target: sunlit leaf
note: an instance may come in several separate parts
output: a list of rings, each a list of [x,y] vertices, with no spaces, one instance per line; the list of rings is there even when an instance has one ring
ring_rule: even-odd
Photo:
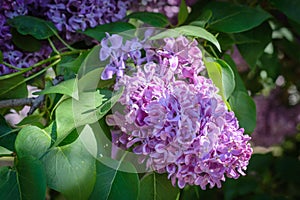
[[[169,22],[166,16],[161,13],[147,12],[135,12],[130,14],[125,18],[132,18],[137,19],[147,24],[151,25],[155,27],[166,27],[169,23]]]

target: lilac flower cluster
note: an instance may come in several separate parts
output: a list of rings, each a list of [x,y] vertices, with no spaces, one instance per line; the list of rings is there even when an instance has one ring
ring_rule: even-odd
[[[151,12],[162,13],[166,15],[173,24],[177,23],[177,16],[179,12],[179,8],[181,1],[182,0],[140,0],[138,4],[133,4],[132,10],[134,11],[138,11],[145,12],[143,11]],[[189,6],[193,5],[197,0],[186,0],[186,4]]]
[[[131,5],[132,0],[127,1],[125,0],[82,0],[84,1],[72,0],[67,1],[65,0],[19,0],[15,1],[9,0],[1,0],[0,3],[1,10],[0,11],[0,49],[3,53],[4,61],[18,68],[24,68],[28,67],[40,59],[44,59],[48,57],[52,51],[48,45],[44,45],[39,51],[33,53],[25,52],[16,48],[12,41],[12,36],[9,26],[6,21],[20,15],[29,15],[37,17],[53,22],[56,27],[60,32],[60,35],[70,43],[74,43],[85,38],[76,31],[80,30],[83,31],[87,28],[96,26],[102,24],[113,22],[121,19],[125,17],[127,9]],[[16,71],[1,64],[0,65],[0,75],[14,72]]]
[[[207,185],[221,187],[221,181],[225,181],[225,175],[230,178],[236,178],[244,174],[253,150],[249,143],[250,137],[243,134],[244,130],[238,126],[238,122],[233,112],[228,111],[226,106],[221,97],[217,94],[218,90],[214,85],[211,80],[199,74],[206,70],[202,60],[202,54],[195,41],[190,41],[183,36],[176,38],[167,38],[162,42],[162,46],[158,48],[151,46],[150,42],[143,41],[139,42],[135,39],[122,43],[122,36],[112,35],[103,40],[100,56],[101,60],[111,58],[103,73],[105,78],[111,78],[113,73],[117,74],[119,78],[116,84],[116,89],[124,85],[124,92],[118,103],[124,106],[124,111],[117,110],[107,117],[107,124],[117,127],[112,132],[112,141],[114,145],[127,149],[132,149],[133,153],[139,155],[140,162],[145,162],[147,167],[160,173],[168,173],[168,177],[174,186],[176,182],[180,188],[190,185],[198,185],[204,190]],[[123,73],[127,63],[137,58],[138,62],[134,62],[135,72],[129,75]],[[126,52],[119,49],[128,49],[126,45],[136,43],[133,47],[139,46],[138,51]],[[122,56],[122,64],[113,61]],[[145,51],[145,55],[138,54],[143,50]]]
[[[17,0],[19,1],[5,0],[0,2],[0,8],[1,6],[0,15],[0,50],[3,54],[3,60],[8,63],[18,68],[26,68],[34,64],[39,61],[48,57],[52,51],[50,47],[44,44],[42,46],[40,50],[36,52],[25,52],[19,49],[13,44],[12,40],[12,36],[9,25],[7,24],[7,20],[17,16],[22,15],[30,14],[34,9],[36,4],[32,1]],[[14,72],[16,70],[9,68],[2,64],[0,64],[0,75],[7,74]]]

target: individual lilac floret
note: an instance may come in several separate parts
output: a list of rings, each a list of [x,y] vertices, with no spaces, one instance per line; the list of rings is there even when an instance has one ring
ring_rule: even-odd
[[[118,110],[106,118],[108,124],[119,128],[112,132],[112,142],[119,147],[130,149],[139,156],[141,161],[146,163],[147,168],[162,173],[167,173],[173,185],[177,184],[181,189],[187,185],[198,185],[204,190],[207,185],[221,187],[221,181],[225,181],[225,176],[235,179],[244,174],[253,150],[249,143],[250,137],[243,134],[245,129],[239,128],[238,122],[233,112],[228,111],[226,106],[211,80],[197,74],[204,68],[201,62],[194,65],[190,62],[195,57],[202,57],[201,52],[196,51],[193,41],[181,46],[187,40],[183,36],[176,39],[166,39],[163,48],[151,49],[154,53],[153,61],[148,60],[145,64],[136,66],[137,71],[130,76],[125,74],[116,84],[116,89],[124,85],[124,93],[118,102],[125,107],[123,111]],[[194,57],[186,53],[189,45],[193,52],[198,52]],[[187,76],[183,73],[189,67],[192,75]]]

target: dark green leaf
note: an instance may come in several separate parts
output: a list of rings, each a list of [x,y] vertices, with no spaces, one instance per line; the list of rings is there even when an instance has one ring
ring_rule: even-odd
[[[46,198],[46,178],[44,169],[41,162],[36,158],[31,156],[26,156],[24,157],[19,157],[16,163],[17,174],[17,178],[21,195],[21,199],[23,200],[44,199]]]
[[[19,48],[25,51],[32,52],[34,52],[40,50],[41,46],[42,46],[41,42],[32,36],[30,35],[23,35],[19,33],[16,29],[11,29],[12,39],[13,43]]]
[[[141,181],[141,187],[140,191],[139,200],[173,200],[177,199],[178,196],[180,191],[178,187],[176,187],[172,186],[171,181],[172,180],[168,180],[166,175],[152,173],[143,177]]]
[[[22,128],[18,135],[16,139],[15,146],[16,151],[18,156],[32,156],[37,158],[38,159],[42,157],[46,152],[50,146],[51,144],[51,137],[46,131],[35,126],[27,126],[23,128]]]
[[[286,16],[299,24],[300,24],[300,14],[299,16],[300,8],[300,1],[298,0],[289,0],[288,2],[280,0],[270,0],[270,2],[272,2],[276,8],[285,14]]]
[[[96,168],[95,165],[95,160],[87,150],[79,138],[75,142],[61,147],[55,147],[50,150],[42,159],[43,164],[45,168],[47,179],[48,186],[53,189],[60,192],[65,195],[67,199],[87,199],[92,191],[95,181]]]
[[[4,63],[3,62],[3,54],[1,50],[0,52],[0,64]]]
[[[27,125],[32,125],[36,126],[40,128],[43,128],[44,124],[43,126],[44,121],[43,123],[44,120],[41,115],[36,114],[34,115],[30,115],[24,118],[17,124],[16,125],[16,126],[21,127]]]
[[[213,14],[211,19],[208,24],[209,28],[222,32],[233,33],[241,32],[249,30],[259,25],[266,20],[271,17],[270,14],[261,9],[253,8],[228,2],[210,2],[203,10],[211,10]]]
[[[186,20],[188,16],[188,10],[185,0],[181,0],[180,6],[179,9],[178,18],[178,22],[177,26],[178,26],[184,23]]]
[[[256,42],[236,45],[238,46],[239,51],[245,60],[249,65],[251,68],[255,67],[256,63],[259,58],[263,53],[267,45],[271,42],[272,38],[272,32],[271,28],[268,23],[265,23],[260,26],[244,33],[242,33],[243,36],[256,40]]]
[[[82,33],[91,37],[99,41],[100,41],[106,36],[105,33],[114,34],[123,32],[135,29],[135,25],[134,27],[132,24],[125,22],[112,22],[114,23],[110,23],[97,26],[94,28],[89,28],[82,32]]]
[[[138,198],[139,190],[139,181],[137,173],[133,173],[125,172],[127,171],[134,172],[135,170],[132,164],[124,162],[120,162],[115,160],[110,160],[114,168],[109,167],[99,161],[97,163],[97,173],[96,182],[93,193],[90,197],[90,200],[103,200],[130,199],[134,200]],[[121,168],[126,171],[122,171],[119,169]]]
[[[21,15],[9,20],[8,22],[12,27],[16,28],[18,32],[24,35],[30,35],[34,37],[39,40],[46,39],[54,35],[54,31],[56,31],[56,30],[55,26],[51,22],[38,18],[30,16],[21,16]]]
[[[205,10],[205,11],[201,13],[201,14],[196,20],[191,22],[190,25],[198,26],[204,28],[209,21],[212,16],[212,14],[211,10]]]
[[[268,54],[264,53],[261,57],[260,59],[261,63],[259,63],[259,67],[267,72],[268,76],[269,77],[270,77],[275,81],[279,75],[280,73],[281,64],[280,63],[278,58],[278,54],[274,52],[273,54]]]
[[[147,12],[135,12],[130,14],[125,18],[130,18],[137,19],[147,24],[151,25],[155,27],[165,27],[170,24],[166,16],[161,13]]]
[[[18,200],[20,199],[20,195],[17,181],[16,172],[9,167],[0,167],[0,199],[5,200]]]
[[[0,80],[0,100],[7,99],[23,98],[27,97],[28,94],[27,87],[24,81],[24,77],[20,74],[20,75],[9,78],[8,79]]]
[[[236,116],[239,122],[240,127],[244,128],[246,133],[252,133],[254,130],[256,126],[256,106],[253,100],[247,93],[239,91],[233,93],[229,100],[230,105]]]
[[[12,151],[16,150],[15,149],[14,146],[17,135],[16,131],[12,130],[8,125],[6,122],[5,118],[1,115],[0,116],[0,146],[4,147]]]
[[[160,39],[168,37],[177,37],[182,35],[199,38],[205,39],[213,44],[217,47],[220,52],[221,50],[220,46],[216,38],[210,33],[204,29],[200,27],[196,26],[188,25],[184,25],[186,26],[181,26],[173,29],[169,29],[158,34],[150,38],[152,40]]]

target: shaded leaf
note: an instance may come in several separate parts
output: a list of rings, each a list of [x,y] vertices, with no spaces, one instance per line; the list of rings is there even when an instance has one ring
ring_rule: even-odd
[[[280,0],[270,0],[271,3],[279,10],[284,13],[287,17],[296,22],[299,24],[300,24],[300,14],[299,16],[300,8],[300,1],[298,0],[289,0],[288,2]]]
[[[141,187],[139,196],[139,200],[173,200],[177,199],[178,196],[180,191],[178,187],[174,187],[171,183],[172,182],[166,178],[168,177],[164,174],[160,174],[152,173],[147,175],[146,175],[142,178],[141,183]]]
[[[89,154],[79,138],[75,142],[61,147],[55,147],[50,150],[42,159],[43,164],[45,168],[47,179],[48,186],[53,189],[60,192],[65,195],[67,199],[73,199],[84,200],[88,198],[93,189],[95,181],[95,176],[96,170],[95,163],[95,159]]]
[[[16,172],[9,167],[0,167],[0,199],[7,200],[16,200],[20,199],[20,195],[17,181]]]
[[[132,18],[137,19],[147,24],[151,25],[155,27],[165,27],[170,24],[166,16],[161,13],[147,12],[135,12],[130,14],[125,18]]]
[[[93,193],[90,197],[91,200],[107,200],[124,199],[126,196],[126,199],[137,199],[139,192],[139,181],[137,173],[131,173],[123,171],[120,171],[120,168],[130,171],[136,171],[133,165],[129,163],[113,160],[111,158],[111,162],[114,167],[113,169],[98,161],[96,165],[97,167],[97,176],[96,182]]]
[[[17,135],[17,132],[9,127],[7,123],[6,122],[5,118],[1,115],[0,116],[0,146],[4,147],[10,150],[11,151],[15,151],[15,150],[14,146]]]
[[[97,26],[94,28],[89,28],[82,32],[82,33],[95,39],[99,41],[100,41],[106,36],[105,33],[114,34],[123,32],[135,29],[135,28],[136,27],[131,24],[126,22],[112,22],[114,23],[110,23]]]
[[[44,169],[41,162],[37,158],[30,156],[26,156],[24,157],[19,157],[16,163],[17,177],[18,182],[22,200],[44,199],[46,198],[46,178]]]
[[[15,29],[11,29],[12,39],[13,43],[19,48],[25,51],[32,52],[39,51],[42,46],[41,42],[32,36],[30,35],[23,35],[16,31],[18,30]]]
[[[240,5],[229,2],[210,2],[203,10],[211,10],[213,14],[211,19],[208,24],[209,28],[222,32],[233,33],[241,32],[249,30],[259,25],[266,20],[272,16],[270,14],[261,9],[248,7],[243,5]]]
[[[185,0],[181,0],[180,6],[179,9],[178,18],[178,22],[177,26],[178,26],[184,23],[186,20],[188,16],[188,10]]]
[[[28,93],[26,84],[25,83],[24,78],[21,73],[20,75],[15,76],[7,79],[1,80],[0,81],[0,100],[9,99],[23,98],[27,97]]]
[[[16,125],[16,126],[21,127],[27,125],[32,125],[36,126],[40,128],[43,128],[44,127],[43,123],[44,120],[41,115],[35,114],[34,115],[30,115],[24,118],[17,124]]]
[[[0,64],[4,63],[3,62],[3,54],[1,50],[0,52]]]
[[[17,137],[15,143],[15,148],[18,156],[30,156],[34,157],[38,159],[42,157],[47,151],[51,144],[51,137],[46,131],[35,126],[27,126],[23,128],[22,128]]]
[[[229,100],[230,105],[236,116],[239,122],[240,127],[244,128],[246,133],[252,133],[254,130],[256,126],[256,106],[253,100],[247,93],[239,91],[233,93]]]
[[[211,10],[204,10],[206,11],[202,12],[200,16],[194,21],[190,22],[190,25],[199,26],[203,28],[204,28],[209,21],[212,16],[212,14]]]
[[[272,38],[272,32],[271,28],[268,23],[265,23],[260,26],[244,33],[241,34],[245,37],[247,37],[256,40],[256,42],[249,43],[243,44],[238,44],[237,46],[241,55],[249,65],[252,69],[255,66],[257,61],[263,53],[267,45],[271,42]]]
[[[30,35],[34,37],[39,40],[46,39],[54,35],[54,32],[56,29],[53,23],[36,17],[28,16],[24,15],[24,16],[19,15],[21,16],[14,17],[13,19],[8,20],[8,22],[12,27],[16,28],[18,32],[24,35]]]

